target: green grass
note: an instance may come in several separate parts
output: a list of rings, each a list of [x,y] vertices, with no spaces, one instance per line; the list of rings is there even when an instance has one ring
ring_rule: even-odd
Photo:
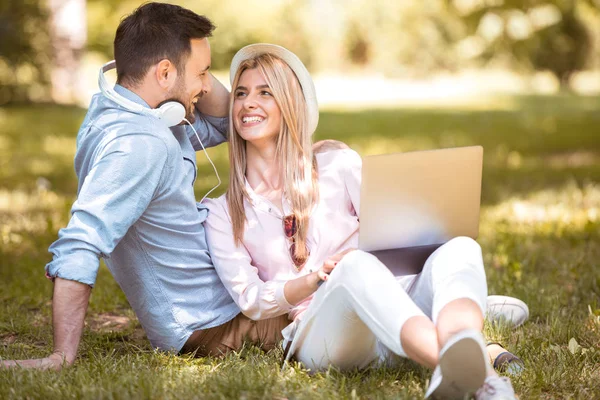
[[[476,144],[485,146],[480,242],[484,251],[490,293],[514,295],[529,303],[532,318],[520,329],[486,326],[489,339],[501,341],[525,360],[526,371],[512,382],[521,399],[600,398],[600,148],[600,99],[569,96],[547,97],[505,97],[483,104],[440,109],[411,108],[359,111],[323,111],[317,137],[343,140],[364,155],[383,152],[406,151]],[[265,355],[252,346],[222,360],[185,358],[153,352],[123,295],[105,267],[101,268],[91,301],[77,365],[59,373],[20,370],[0,371],[0,398],[308,398],[417,398],[423,395],[430,373],[407,360],[398,367],[341,373],[336,370],[310,375],[298,364],[279,370],[280,349]],[[57,230],[66,224],[77,185],[72,164],[77,129],[85,110],[55,106],[1,107],[0,112],[0,358],[44,357],[52,348],[50,301],[52,285],[43,277],[43,267],[49,260],[48,246],[55,240]],[[199,197],[216,182],[203,154],[198,154],[200,177],[195,188]],[[226,182],[227,157],[225,145],[210,151]]]

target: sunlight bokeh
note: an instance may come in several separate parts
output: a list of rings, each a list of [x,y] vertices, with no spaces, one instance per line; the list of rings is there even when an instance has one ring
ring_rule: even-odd
[[[543,190],[530,193],[526,196],[515,196],[500,203],[483,209],[481,218],[482,226],[490,228],[501,222],[508,222],[515,233],[525,234],[543,230],[553,229],[558,235],[562,230],[582,231],[591,225],[598,223],[600,218],[600,184],[591,182],[581,185],[574,181],[570,181],[557,188]]]
[[[518,328],[486,323],[486,339],[500,342],[525,360],[526,370],[512,382],[520,398],[600,398],[598,366],[600,362],[600,35],[600,1],[590,0],[517,2],[497,0],[405,0],[269,0],[251,3],[240,0],[167,0],[209,16],[218,27],[210,39],[213,74],[229,87],[229,63],[237,50],[248,43],[269,42],[285,46],[302,58],[313,76],[322,115],[313,140],[334,139],[345,142],[362,156],[481,144],[484,154],[479,236],[489,293],[519,297],[530,306],[530,321]],[[57,238],[57,231],[67,225],[79,185],[73,166],[77,133],[91,97],[97,92],[98,68],[113,58],[112,43],[120,19],[146,0],[20,0],[0,9],[0,289],[0,359],[39,357],[52,352],[52,284],[44,276],[44,266],[53,258],[47,249]],[[180,357],[153,350],[120,288],[101,261],[76,366],[58,374],[46,372],[0,371],[0,391],[8,398],[322,398],[422,398],[431,373],[409,361],[394,367],[347,372],[333,369],[312,375],[298,363],[281,369],[281,348],[265,355],[251,345],[222,359]],[[198,200],[218,182],[203,152],[197,153],[198,175],[194,188]],[[224,194],[228,180],[228,150],[226,144],[208,149],[224,183],[211,196]],[[389,171],[390,181],[395,175],[414,171]]]

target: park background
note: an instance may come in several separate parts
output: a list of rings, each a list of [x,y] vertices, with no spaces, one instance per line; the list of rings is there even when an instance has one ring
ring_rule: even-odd
[[[525,372],[511,380],[521,398],[600,398],[600,95],[600,0],[432,0],[428,1],[338,0],[266,0],[254,2],[205,0],[173,2],[210,17],[218,27],[211,41],[214,73],[227,83],[227,67],[234,53],[245,44],[264,41],[280,44],[297,53],[314,75],[322,113],[315,139],[333,138],[345,141],[362,155],[478,144],[485,150],[480,235],[491,293],[512,295],[527,301],[532,315],[524,327],[486,326],[487,338],[502,342],[525,360]],[[73,166],[76,133],[91,95],[95,92],[98,67],[112,58],[112,42],[119,20],[142,2],[130,0],[0,0],[0,358],[44,357],[52,348],[50,301],[52,286],[43,276],[43,267],[51,258],[46,248],[56,239],[58,229],[66,225],[77,187]],[[222,360],[168,356],[152,350],[119,288],[103,265],[91,300],[77,366],[61,372],[0,371],[0,398],[422,398],[430,372],[409,362],[393,368],[346,372],[332,370],[311,376],[299,365],[279,370],[280,349],[265,355],[251,346]],[[201,196],[217,182],[203,154],[198,154],[199,178],[194,189]],[[226,183],[228,166],[226,144],[209,150]]]

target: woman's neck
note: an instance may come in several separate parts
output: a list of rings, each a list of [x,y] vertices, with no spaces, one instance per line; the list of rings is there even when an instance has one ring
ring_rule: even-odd
[[[280,163],[276,153],[276,144],[265,146],[257,146],[247,141],[246,146],[246,177],[249,184],[256,193],[280,204],[283,182],[280,167]]]

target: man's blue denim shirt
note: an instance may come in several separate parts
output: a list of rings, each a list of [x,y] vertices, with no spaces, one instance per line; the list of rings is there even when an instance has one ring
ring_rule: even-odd
[[[179,351],[193,331],[217,326],[226,323],[238,314],[239,310],[222,284],[214,268],[208,251],[203,223],[208,213],[207,208],[196,202],[193,187],[196,176],[195,148],[201,149],[191,128],[182,126],[171,128],[157,118],[130,112],[100,94],[96,94],[92,100],[87,114],[78,133],[75,170],[79,180],[78,196],[70,211],[72,215],[67,227],[59,231],[59,239],[49,247],[54,259],[45,267],[49,276],[77,281],[94,286],[99,265],[99,257],[103,257],[108,267],[125,294],[153,346],[164,350]],[[227,119],[197,115],[194,124],[206,148],[226,141]],[[141,97],[118,85],[114,88],[121,96],[148,107]]]

